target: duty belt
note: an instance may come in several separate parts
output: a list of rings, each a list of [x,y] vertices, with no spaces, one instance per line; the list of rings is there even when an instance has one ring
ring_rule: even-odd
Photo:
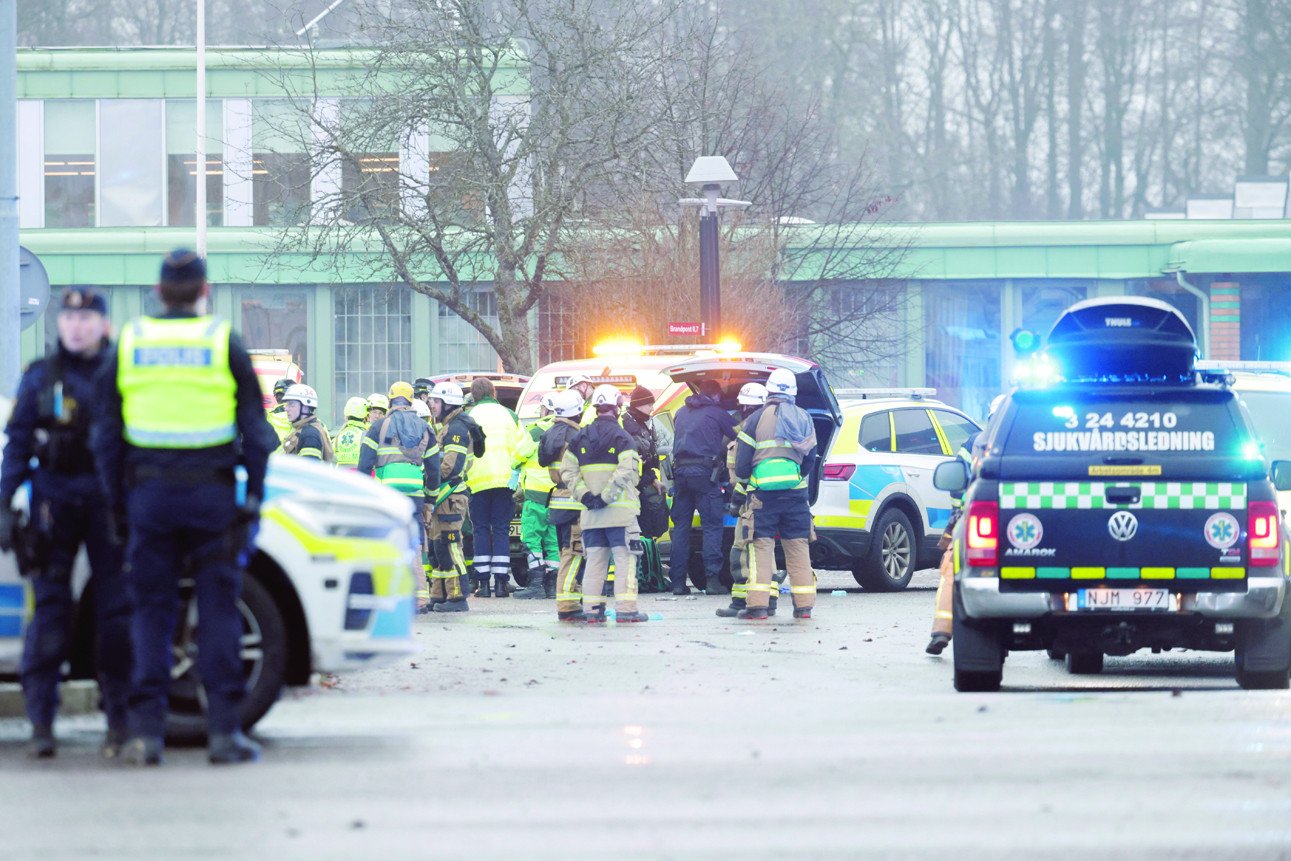
[[[168,484],[199,485],[215,483],[230,486],[237,485],[233,468],[199,468],[189,469],[167,468],[150,465],[136,465],[128,469],[128,481],[132,486],[144,481],[160,481]]]

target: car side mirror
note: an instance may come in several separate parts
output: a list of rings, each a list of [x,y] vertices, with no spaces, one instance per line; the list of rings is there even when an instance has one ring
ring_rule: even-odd
[[[934,471],[933,480],[934,488],[952,493],[958,493],[964,491],[967,487],[969,478],[968,467],[962,460],[958,458],[940,463]],[[1291,463],[1287,463],[1290,468]]]
[[[1291,491],[1291,461],[1283,460],[1276,460],[1272,462],[1271,473],[1275,489],[1279,491]]]

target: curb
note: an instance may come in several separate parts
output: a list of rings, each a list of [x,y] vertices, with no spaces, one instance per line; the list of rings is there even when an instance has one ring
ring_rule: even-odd
[[[98,711],[98,690],[96,682],[87,680],[67,681],[60,685],[59,692],[61,703],[59,710],[59,716],[87,715]],[[25,718],[26,714],[21,687],[18,683],[0,683],[0,718]]]

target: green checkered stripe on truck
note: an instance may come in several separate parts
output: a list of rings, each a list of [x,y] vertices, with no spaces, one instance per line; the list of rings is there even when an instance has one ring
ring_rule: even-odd
[[[1110,504],[1105,497],[1106,488],[1124,482],[1001,482],[998,502],[1002,509],[1113,509],[1117,508],[1189,510],[1193,509],[1226,510],[1247,508],[1245,483],[1219,482],[1140,482],[1141,496],[1138,504]]]

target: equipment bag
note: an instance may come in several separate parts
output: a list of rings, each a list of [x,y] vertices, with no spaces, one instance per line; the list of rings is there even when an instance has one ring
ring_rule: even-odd
[[[639,495],[640,510],[638,521],[642,535],[648,538],[658,538],[668,531],[669,511],[666,500],[655,486],[651,484],[641,489]]]
[[[778,458],[774,457],[757,463],[753,468],[750,485],[754,489],[766,491],[776,491],[796,489],[804,485],[798,463],[788,458]]]

